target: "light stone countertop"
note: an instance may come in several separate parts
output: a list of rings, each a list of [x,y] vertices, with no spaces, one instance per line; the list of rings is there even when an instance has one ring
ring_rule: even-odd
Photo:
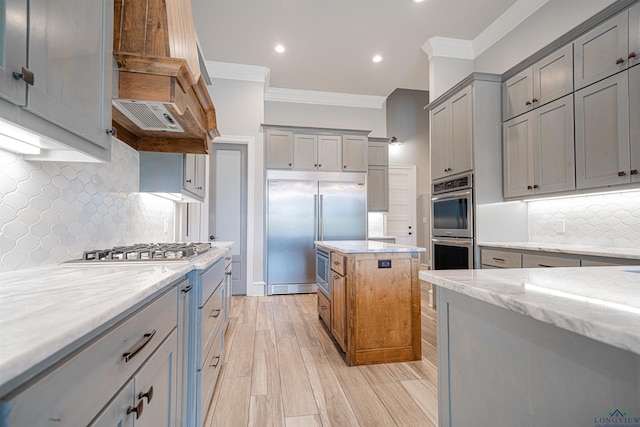
[[[426,252],[425,248],[402,245],[370,240],[347,240],[343,241],[315,241],[316,246],[324,247],[330,250],[338,251],[344,253],[393,253],[416,252]]]
[[[597,246],[589,246],[573,244],[547,243],[541,242],[478,242],[478,246],[483,247],[488,247],[521,250],[543,251],[547,252],[604,257],[608,257],[621,258],[635,260],[640,260],[640,248],[603,247]]]
[[[190,261],[162,262],[137,264],[117,263],[107,263],[93,266],[81,265],[50,266],[0,273],[0,397],[79,347],[88,340],[112,326],[165,290],[167,286],[182,278],[192,270],[205,269],[219,259],[233,242],[214,242],[212,249]]]
[[[640,355],[640,265],[634,266],[520,269],[444,270],[435,271],[423,270],[419,272],[419,279],[450,290],[593,339]]]

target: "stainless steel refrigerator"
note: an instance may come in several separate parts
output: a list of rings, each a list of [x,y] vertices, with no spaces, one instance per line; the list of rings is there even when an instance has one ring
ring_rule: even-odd
[[[267,174],[267,246],[266,250],[267,266],[267,291],[269,295],[276,294],[307,293],[316,291],[315,256],[314,240],[366,240],[367,220],[365,173],[339,173],[276,171],[270,170]]]

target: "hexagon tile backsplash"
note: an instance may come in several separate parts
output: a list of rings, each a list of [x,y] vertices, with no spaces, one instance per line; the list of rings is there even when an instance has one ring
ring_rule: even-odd
[[[139,154],[125,144],[113,139],[111,163],[32,162],[23,160],[22,156],[0,150],[0,272],[57,263],[81,257],[84,250],[105,248],[141,242],[171,242],[174,238],[173,232],[175,212],[173,202],[149,194],[139,193]]]
[[[535,242],[575,244],[590,246],[636,248],[640,247],[640,190],[632,192],[604,194],[562,199],[555,199],[529,202],[528,211],[528,225],[529,241]]]

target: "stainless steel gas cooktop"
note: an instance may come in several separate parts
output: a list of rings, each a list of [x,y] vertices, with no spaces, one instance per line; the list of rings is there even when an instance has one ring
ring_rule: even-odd
[[[74,260],[63,263],[66,264],[90,264],[97,265],[105,263],[120,262],[124,263],[159,262],[174,262],[178,261],[187,262],[211,249],[211,243],[150,243],[148,244],[136,244],[129,246],[118,246],[108,249],[89,250],[84,252],[82,259]]]

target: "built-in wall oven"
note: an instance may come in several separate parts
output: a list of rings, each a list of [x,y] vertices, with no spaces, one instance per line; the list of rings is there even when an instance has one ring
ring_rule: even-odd
[[[316,250],[316,284],[318,289],[326,295],[329,299],[331,298],[330,293],[331,289],[330,280],[330,261],[330,255],[329,251],[318,247]]]
[[[472,181],[473,177],[471,173],[461,175],[434,182],[432,190],[432,258],[434,270],[457,269],[468,269],[473,268],[474,242],[473,200]]]

